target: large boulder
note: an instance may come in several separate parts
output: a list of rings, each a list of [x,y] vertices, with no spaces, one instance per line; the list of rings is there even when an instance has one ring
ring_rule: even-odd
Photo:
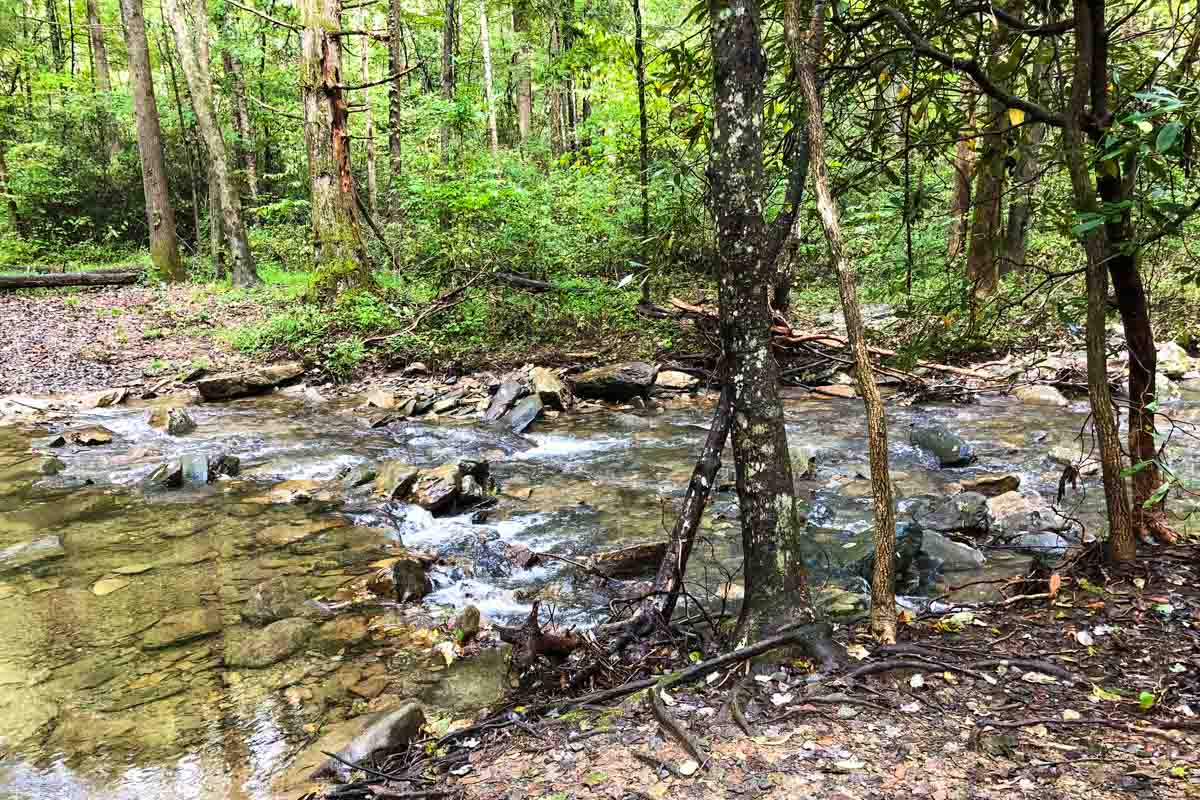
[[[1174,342],[1167,342],[1159,347],[1156,354],[1158,371],[1171,378],[1178,379],[1193,369],[1193,360],[1184,348]]]
[[[514,406],[505,419],[508,426],[514,434],[520,434],[527,430],[532,423],[542,415],[544,402],[540,394],[533,394],[522,399]]]
[[[529,383],[532,394],[539,397],[544,406],[564,410],[570,406],[571,398],[569,389],[559,376],[551,369],[544,367],[536,367],[530,372]]]
[[[977,536],[986,534],[990,528],[990,517],[987,498],[981,494],[973,492],[962,492],[947,498],[923,503],[914,511],[913,517],[924,530],[946,533],[963,533]]]
[[[1060,407],[1065,407],[1069,405],[1067,398],[1055,387],[1043,384],[1024,385],[1014,388],[1012,394],[1024,404]]]
[[[667,541],[632,545],[600,553],[592,557],[591,566],[598,572],[610,578],[634,577],[654,573],[669,547]]]
[[[334,780],[344,782],[349,778],[351,768],[347,764],[375,763],[379,759],[402,750],[418,737],[425,722],[425,717],[420,705],[409,703],[400,708],[367,719],[364,726],[348,745],[338,752],[338,759],[330,758],[310,775],[312,780]]]
[[[577,396],[592,399],[624,401],[640,396],[648,396],[655,382],[658,367],[642,362],[627,362],[593,369],[573,377],[574,392]]]
[[[181,436],[190,433],[196,429],[196,423],[186,411],[181,408],[169,408],[157,407],[149,410],[146,415],[146,421],[149,426],[154,429],[172,436]]]
[[[925,531],[922,549],[924,554],[941,562],[941,569],[946,572],[969,571],[982,567],[986,562],[986,558],[980,550],[952,540],[940,533],[933,531]]]
[[[528,392],[526,381],[519,373],[514,372],[506,375],[490,402],[488,407],[483,416],[484,421],[491,421],[498,420],[508,412],[516,402]]]
[[[261,629],[246,629],[226,635],[224,662],[227,667],[262,668],[286,659],[304,646],[316,629],[316,625],[308,619],[290,618],[272,623]]]
[[[915,446],[933,455],[942,467],[962,466],[976,459],[972,449],[963,438],[939,423],[931,422],[913,423],[909,435],[910,442]]]
[[[215,375],[197,381],[196,387],[205,401],[219,401],[260,394],[301,376],[305,370],[299,362],[286,362],[280,364]]]

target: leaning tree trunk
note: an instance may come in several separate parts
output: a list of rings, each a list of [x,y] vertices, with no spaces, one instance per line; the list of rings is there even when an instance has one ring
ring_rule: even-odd
[[[106,45],[103,36],[103,26],[100,18],[97,0],[87,0],[88,29],[93,59],[96,90],[104,96],[101,102],[103,106],[99,116],[102,144],[110,161],[118,157],[122,148],[119,132],[116,121],[109,107],[111,100],[110,96],[112,91],[110,66],[108,61]]]
[[[453,103],[455,92],[455,61],[457,17],[456,0],[445,0],[442,40],[441,67],[441,96],[448,104]],[[450,156],[451,128],[449,119],[443,121],[440,130],[440,151],[443,165],[449,166]]]
[[[1136,557],[1136,545],[1122,471],[1120,441],[1108,383],[1106,340],[1107,281],[1106,262],[1112,252],[1105,227],[1097,227],[1085,233],[1087,300],[1087,365],[1089,397],[1099,453],[1109,527],[1106,549],[1108,559],[1115,563],[1130,562]],[[1081,216],[1097,214],[1099,205],[1088,171],[1083,138],[1084,118],[1094,118],[1097,108],[1087,109],[1087,101],[1094,76],[1106,76],[1103,52],[1096,40],[1103,27],[1103,0],[1074,0],[1076,61],[1070,102],[1063,131],[1064,154],[1073,190],[1076,210]],[[1100,77],[1101,86],[1108,79]],[[1094,98],[1104,93],[1092,92]],[[1097,25],[1095,13],[1101,21]]]
[[[809,604],[800,544],[800,524],[779,391],[777,368],[770,346],[768,292],[773,276],[764,245],[762,145],[763,88],[767,62],[761,43],[761,22],[757,0],[709,0],[714,90],[709,174],[716,229],[722,340],[733,397],[734,414],[732,444],[737,480],[745,564],[745,597],[738,627],[739,633],[756,632],[780,612],[789,617],[794,603]]]
[[[401,82],[401,72],[406,60],[402,57],[403,41],[402,14],[402,0],[390,0],[388,14],[388,65],[391,75],[395,76],[388,84],[389,111],[388,120],[389,167],[389,185],[395,188],[399,177],[403,170],[401,133],[402,121],[402,100],[404,88]]]
[[[525,0],[515,0],[512,12],[512,28],[517,40],[516,46],[512,57],[513,79],[516,85],[517,120],[520,142],[523,146],[531,134],[532,116],[532,84],[530,60],[530,48],[526,37],[529,31],[528,12],[522,4]]]
[[[487,123],[492,156],[497,157],[499,153],[499,147],[495,95],[493,83],[492,57],[487,13],[486,0],[479,1],[481,55],[483,63],[483,74],[485,94]]]
[[[300,0],[299,9],[303,28],[301,34],[301,83],[305,141],[309,168],[314,279],[312,293],[318,300],[329,301],[345,290],[375,287],[357,213],[356,190],[351,167],[347,97],[342,85],[340,38],[330,35],[341,28],[341,0]]]
[[[969,85],[964,92],[964,100],[966,116],[965,126],[960,132],[955,152],[954,165],[955,170],[950,212],[951,222],[948,237],[947,260],[953,262],[962,254],[971,202],[971,190],[976,154],[976,113],[977,99],[973,89],[973,81],[967,76],[963,76],[963,83]]]
[[[170,201],[166,170],[163,155],[162,136],[155,97],[141,0],[121,0],[139,150],[150,242],[150,258],[155,271],[160,278],[167,281],[182,281],[187,277],[178,246],[175,216]]]
[[[257,152],[247,98],[243,67],[241,62],[228,46],[222,49],[223,70],[230,81],[233,95],[232,114],[237,140],[236,151],[243,170],[246,189],[252,202],[257,203],[258,197],[258,177]]]
[[[241,197],[234,184],[229,168],[229,154],[215,109],[209,65],[207,10],[203,0],[164,0],[164,11],[174,34],[181,66],[191,95],[197,123],[208,150],[210,174],[219,194],[222,224],[230,256],[232,285],[240,287],[251,287],[260,283],[246,236]]]
[[[830,179],[826,158],[822,99],[817,88],[816,61],[822,51],[825,1],[819,0],[814,4],[807,40],[802,33],[801,0],[788,0],[785,18],[785,29],[795,69],[808,109],[809,144],[817,207],[831,257],[839,276],[839,288],[850,348],[853,355],[858,386],[866,412],[870,468],[875,521],[875,558],[872,585],[871,630],[878,641],[894,644],[896,637],[896,626],[894,558],[896,530],[894,498],[889,474],[886,420],[882,401],[868,353],[853,269],[846,258],[837,205],[830,191]]]

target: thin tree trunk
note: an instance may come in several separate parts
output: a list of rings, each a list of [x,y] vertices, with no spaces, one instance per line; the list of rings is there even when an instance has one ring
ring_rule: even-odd
[[[517,117],[520,142],[523,146],[531,135],[532,113],[532,84],[530,60],[530,49],[527,37],[529,30],[527,12],[522,4],[525,0],[516,0],[513,6],[512,17],[513,32],[518,40],[512,58],[513,72],[517,90]]]
[[[642,240],[641,257],[643,265],[649,263],[648,243],[650,227],[649,223],[648,150],[648,131],[645,77],[645,56],[642,17],[640,0],[632,0],[635,28],[635,40],[634,44],[636,80],[637,84],[639,116],[639,182],[641,198],[641,225],[639,233]]]
[[[166,17],[173,31],[183,73],[191,95],[198,127],[208,149],[210,173],[219,193],[222,225],[230,255],[232,284],[241,287],[255,286],[260,282],[246,236],[241,198],[229,169],[229,153],[213,103],[209,54],[206,0],[163,0]]]
[[[179,252],[174,211],[170,203],[167,176],[163,157],[162,136],[154,93],[142,6],[142,0],[121,0],[137,131],[150,242],[150,257],[155,270],[164,281],[182,281],[187,274]]]
[[[74,4],[72,0],[68,0],[67,4],[68,20],[68,38],[70,50],[70,73],[73,78],[76,73],[77,65],[75,33],[74,17],[73,14]]]
[[[874,511],[876,554],[872,586],[871,631],[883,643],[895,643],[896,625],[894,560],[896,531],[894,498],[889,473],[886,420],[882,401],[868,353],[853,269],[845,255],[838,208],[830,190],[830,180],[825,151],[825,131],[822,100],[817,88],[816,63],[822,52],[825,0],[816,0],[806,38],[802,32],[801,0],[789,0],[786,10],[785,29],[796,73],[808,107],[808,128],[816,203],[831,257],[839,275],[839,288],[850,348],[853,355],[858,386],[865,407]]]
[[[1027,250],[1028,233],[1032,218],[1033,198],[1036,192],[1040,177],[1041,160],[1040,155],[1046,127],[1043,123],[1029,122],[1018,131],[1019,152],[1013,178],[1013,190],[1007,219],[1005,235],[1005,254],[1001,267],[1001,275],[1024,268]],[[1040,99],[1048,70],[1048,64],[1035,64],[1030,80],[1030,99],[1036,101]]]
[[[390,184],[394,189],[397,185],[397,181],[403,170],[401,133],[403,88],[400,77],[396,77],[388,86],[389,107],[388,136],[389,148]],[[402,14],[401,0],[390,0],[388,15],[389,40],[388,45],[388,64],[391,74],[398,76],[406,62],[402,57],[402,50],[404,46],[404,35],[401,22]]]
[[[160,51],[163,59],[167,64],[177,113],[177,118],[181,139],[184,143],[188,154],[188,171],[192,206],[194,239],[198,250],[201,233],[201,220],[198,196],[197,165],[199,161],[197,154],[197,144],[195,135],[189,138],[186,134],[187,129],[183,115],[181,94],[173,59],[171,55],[170,34],[164,29]]]
[[[87,0],[88,29],[96,88],[103,96],[101,102],[100,121],[102,145],[110,161],[118,157],[123,147],[116,121],[110,110],[112,86],[110,69],[97,0]]]
[[[11,227],[14,232],[20,233],[22,228],[20,214],[14,197],[9,191],[9,178],[7,164],[5,158],[5,144],[0,140],[0,194],[4,195]]]
[[[304,128],[310,180],[314,275],[313,294],[319,299],[328,300],[345,290],[376,287],[362,236],[351,163],[347,100],[342,84],[340,39],[329,33],[341,29],[341,0],[300,0],[299,9],[303,28],[301,36],[301,85],[305,124]]]
[[[208,171],[208,190],[207,194],[209,222],[209,249],[210,259],[215,277],[222,278],[227,275],[227,267],[224,244],[225,238],[224,228],[222,222],[222,212],[220,196],[220,189],[215,172],[210,167]]]
[[[441,96],[448,104],[453,103],[455,92],[455,64],[457,13],[456,8],[457,0],[445,0],[442,42],[441,67]],[[447,119],[441,124],[440,137],[441,158],[444,166],[450,163],[450,150],[451,130],[450,123]]]
[[[63,35],[57,12],[57,0],[46,0],[45,4],[47,23],[54,69],[57,72],[61,72],[65,62]]]
[[[493,82],[492,56],[486,4],[486,0],[480,0],[480,31],[481,53],[483,64],[483,74],[490,144],[493,157],[497,157],[499,153],[499,145],[495,94]]]
[[[257,149],[247,100],[243,66],[241,62],[228,46],[222,49],[223,68],[230,81],[233,95],[232,116],[237,139],[235,151],[243,170],[245,187],[252,202],[258,203],[258,178]]]
[[[757,631],[778,616],[790,616],[797,604],[809,605],[800,542],[800,524],[778,385],[777,366],[770,349],[768,291],[774,277],[764,249],[762,145],[763,87],[767,64],[761,41],[761,22],[757,0],[709,0],[713,64],[713,121],[709,173],[716,229],[722,340],[733,394],[734,415],[732,441],[738,490],[745,566],[745,597],[738,625],[739,635]]]
[[[963,253],[968,216],[971,204],[971,191],[976,155],[976,112],[977,100],[972,81],[968,76],[963,76],[966,122],[956,146],[954,162],[955,176],[950,210],[951,224],[948,237],[947,260],[953,262]]]
[[[1109,527],[1106,549],[1109,560],[1116,563],[1132,561],[1137,556],[1129,505],[1121,467],[1120,439],[1107,378],[1106,328],[1107,286],[1106,260],[1111,250],[1105,227],[1092,228],[1085,235],[1087,296],[1088,300],[1086,340],[1089,397],[1100,460]],[[1071,181],[1077,211],[1082,215],[1096,214],[1099,205],[1088,171],[1082,131],[1085,115],[1095,116],[1097,93],[1093,92],[1093,107],[1088,110],[1087,99],[1092,83],[1098,74],[1102,83],[1107,81],[1103,50],[1097,43],[1103,24],[1103,0],[1074,0],[1076,61],[1070,102],[1063,131],[1064,155]]]
[[[563,100],[561,88],[556,81],[552,80],[547,88],[548,96],[548,111],[551,145],[551,151],[555,158],[561,156],[565,151],[566,146],[563,113]],[[561,53],[561,40],[559,28],[559,20],[555,17],[550,20],[549,35],[549,58],[552,63]]]

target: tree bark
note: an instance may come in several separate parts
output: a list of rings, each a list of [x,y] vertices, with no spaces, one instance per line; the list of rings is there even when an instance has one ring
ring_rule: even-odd
[[[1094,227],[1085,234],[1087,296],[1088,300],[1086,340],[1089,398],[1099,454],[1109,527],[1106,551],[1109,560],[1115,563],[1132,561],[1137,556],[1129,505],[1121,469],[1120,440],[1107,378],[1106,330],[1107,288],[1106,258],[1111,254],[1106,227]],[[1087,100],[1093,80],[1108,81],[1103,48],[1097,43],[1103,29],[1103,0],[1074,0],[1076,61],[1070,103],[1063,132],[1064,152],[1077,210],[1082,215],[1096,215],[1099,205],[1090,179],[1084,147],[1083,127],[1086,117],[1092,119],[1104,105],[1102,93],[1092,92],[1093,104],[1089,110]],[[1101,108],[1096,108],[1097,98]]]
[[[1033,199],[1040,180],[1041,152],[1046,126],[1039,122],[1029,122],[1018,131],[1019,152],[1013,178],[1013,190],[1008,213],[1005,235],[1005,253],[1000,269],[1002,275],[1025,268],[1028,234],[1032,218]],[[1048,65],[1035,64],[1030,81],[1030,98],[1037,102],[1042,94],[1041,89],[1048,71]]]
[[[326,302],[345,290],[375,287],[357,213],[356,191],[351,166],[347,100],[342,85],[340,39],[329,33],[341,29],[341,0],[300,0],[299,9],[303,28],[301,34],[301,84],[305,136],[310,182],[313,263],[316,271],[311,293]]]
[[[64,39],[57,11],[57,0],[45,0],[46,17],[54,68],[55,72],[61,72],[65,63],[64,46]]]
[[[486,111],[492,157],[497,157],[499,153],[499,145],[495,96],[493,80],[492,57],[487,13],[486,0],[479,0],[481,57],[483,62],[483,75],[486,104]]]
[[[714,90],[709,175],[716,228],[722,339],[734,404],[732,439],[740,509],[745,567],[745,597],[738,623],[739,635],[763,627],[780,613],[790,616],[796,601],[809,606],[800,542],[800,524],[778,385],[777,367],[770,349],[768,290],[774,277],[764,249],[762,145],[763,87],[767,64],[761,41],[761,21],[757,0],[709,0]]]
[[[373,112],[369,88],[364,88],[362,100],[365,119],[366,162],[368,197],[368,208],[371,215],[377,214],[378,195],[374,133]],[[364,38],[361,44],[360,65],[362,84],[371,84],[370,63],[369,65],[370,38]],[[365,11],[361,14],[361,28],[368,30],[368,17]]]
[[[839,288],[850,348],[853,355],[858,386],[865,407],[874,511],[876,555],[872,585],[871,630],[876,639],[885,643],[895,643],[896,625],[894,560],[896,531],[894,498],[889,474],[886,417],[868,353],[853,269],[845,255],[838,208],[830,190],[830,179],[826,158],[822,100],[817,87],[816,62],[822,51],[825,1],[814,2],[807,38],[802,32],[801,0],[788,0],[785,16],[785,29],[796,73],[807,104],[809,142],[817,207],[832,260],[838,273]]]
[[[116,121],[109,109],[112,89],[110,67],[103,35],[103,26],[100,18],[97,0],[87,0],[88,31],[91,48],[96,89],[104,96],[101,102],[103,107],[99,114],[102,145],[110,161],[118,157],[123,146],[120,137]]]
[[[224,244],[225,236],[222,220],[222,212],[220,194],[220,188],[214,171],[210,167],[208,171],[208,190],[207,194],[209,221],[209,254],[214,274],[218,279],[227,276],[227,267]]]
[[[22,228],[20,214],[15,198],[9,191],[9,181],[8,170],[5,155],[5,143],[0,139],[0,194],[5,195],[5,204],[7,209],[12,230],[19,234]]]
[[[951,224],[948,237],[947,260],[953,262],[962,254],[971,202],[971,190],[976,158],[976,115],[977,97],[969,77],[963,75],[962,80],[964,84],[965,123],[956,146],[954,162],[954,186],[950,210]]]
[[[171,33],[164,29],[160,47],[160,53],[168,68],[177,116],[177,123],[188,154],[188,172],[191,195],[194,238],[198,247],[201,234],[201,223],[197,174],[197,166],[199,159],[197,153],[198,146],[195,135],[189,138],[186,134],[187,128],[184,117],[181,95],[170,44]]]
[[[649,263],[648,243],[649,235],[648,132],[645,77],[645,57],[641,5],[640,0],[633,0],[633,10],[635,26],[635,68],[638,97],[639,119],[639,182],[641,198],[641,227],[639,232],[642,239],[641,257],[643,265]]]
[[[18,275],[0,275],[0,290],[10,290],[32,288],[52,288],[72,286],[123,285],[136,283],[143,273],[140,269],[122,272],[96,272]]]
[[[557,80],[551,79],[547,88],[548,98],[548,112],[550,131],[551,151],[556,159],[563,154],[566,148],[565,129],[563,111],[563,95]],[[552,63],[561,53],[562,46],[558,18],[553,16],[549,24],[549,58]]]
[[[257,203],[258,197],[258,180],[257,149],[247,99],[243,67],[241,62],[228,46],[222,49],[223,69],[230,81],[233,96],[232,115],[237,139],[235,151],[242,166],[245,187],[252,202]]]
[[[389,109],[389,126],[388,137],[389,147],[390,185],[394,188],[403,170],[401,129],[402,125],[402,106],[403,88],[400,77],[396,77],[388,85]],[[388,65],[391,74],[398,76],[407,60],[402,58],[403,41],[402,14],[401,0],[390,0],[388,16],[389,41],[388,46]]]
[[[166,17],[173,31],[182,69],[191,95],[198,127],[208,150],[211,181],[216,184],[220,199],[221,221],[229,251],[231,265],[230,274],[232,285],[240,287],[252,287],[260,282],[246,236],[241,198],[229,169],[229,153],[213,103],[208,40],[208,17],[205,0],[163,0]]]
[[[441,97],[449,104],[453,104],[455,93],[455,63],[457,16],[457,0],[445,0],[442,37],[441,70]],[[448,119],[442,123],[440,131],[440,151],[443,165],[449,166],[450,158],[451,127]]]
[[[141,0],[121,0],[137,131],[150,242],[151,261],[158,276],[165,281],[182,281],[187,277],[178,246],[174,211],[170,203],[167,177],[163,155],[161,130],[155,98]]]
[[[512,57],[513,72],[517,90],[517,119],[520,142],[523,146],[531,135],[532,113],[532,83],[530,59],[530,49],[527,37],[529,30],[527,11],[523,5],[524,0],[516,0],[513,6],[512,15],[513,31],[517,40],[516,47]]]

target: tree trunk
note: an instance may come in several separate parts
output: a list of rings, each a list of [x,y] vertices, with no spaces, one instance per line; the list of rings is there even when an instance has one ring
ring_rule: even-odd
[[[5,195],[5,201],[12,230],[19,234],[21,230],[21,223],[20,214],[14,197],[9,191],[9,181],[8,170],[5,155],[5,147],[4,142],[0,140],[0,195]]]
[[[960,133],[955,152],[954,164],[955,172],[950,211],[951,225],[948,237],[947,260],[953,262],[962,254],[971,202],[971,189],[976,157],[976,113],[977,99],[971,79],[967,76],[963,76],[962,80],[965,86],[964,97],[966,117],[965,125]]]
[[[649,264],[648,241],[650,235],[649,231],[648,150],[648,131],[645,77],[645,57],[641,5],[640,0],[632,0],[635,28],[635,39],[634,46],[639,115],[639,182],[641,198],[641,227],[639,233],[642,240],[641,257],[643,264]]]
[[[400,77],[396,77],[389,84],[388,90],[389,104],[389,129],[388,136],[389,146],[390,184],[394,189],[403,170],[401,130],[402,122],[402,106],[403,88]],[[402,59],[403,39],[401,0],[390,0],[388,18],[389,39],[388,46],[388,65],[391,75],[398,75],[407,59]]]
[[[136,283],[143,273],[138,269],[121,272],[95,272],[71,273],[15,275],[0,275],[0,290],[10,290],[32,288],[53,288],[71,286],[123,285]]]
[[[457,0],[445,0],[443,29],[442,33],[441,74],[441,97],[449,104],[453,104],[455,92],[455,62],[457,13],[456,8]],[[442,122],[440,133],[440,151],[443,165],[449,166],[450,156],[451,127],[448,119]]]
[[[246,236],[241,198],[229,170],[229,155],[213,102],[209,55],[207,11],[204,0],[164,0],[164,11],[174,34],[181,65],[191,96],[198,126],[208,151],[210,173],[219,193],[222,224],[230,256],[232,285],[240,287],[252,287],[260,282]]]
[[[1104,226],[1094,228],[1085,234],[1087,296],[1088,300],[1086,340],[1089,397],[1099,453],[1109,527],[1106,550],[1109,560],[1115,563],[1132,561],[1136,555],[1136,545],[1122,471],[1119,432],[1114,416],[1107,376],[1106,330],[1107,288],[1106,260],[1112,253]],[[1103,34],[1103,0],[1074,0],[1076,61],[1070,102],[1063,131],[1064,155],[1071,181],[1077,212],[1081,215],[1097,214],[1099,205],[1089,174],[1083,139],[1084,117],[1094,119],[1105,107],[1104,89],[1095,90],[1093,82],[1107,83],[1106,57],[1099,41]],[[1087,106],[1089,90],[1093,98],[1092,109]]]
[[[365,118],[366,161],[368,197],[368,209],[373,216],[377,213],[378,195],[374,133],[373,112],[369,88],[364,88],[362,101]],[[369,63],[370,39],[364,38],[361,44],[360,65],[362,84],[366,85],[372,83]],[[368,30],[368,18],[365,10],[361,16],[361,28]]]
[[[199,161],[196,151],[198,147],[195,136],[189,138],[186,134],[187,128],[184,118],[181,94],[172,56],[170,42],[171,34],[164,29],[160,47],[160,53],[168,68],[181,138],[184,142],[188,155],[188,172],[192,207],[194,239],[198,249],[201,232],[201,224],[199,202],[199,193],[197,177],[197,165]]]
[[[242,63],[227,46],[222,51],[223,70],[230,80],[233,97],[232,116],[237,139],[235,151],[243,170],[245,187],[252,202],[258,203],[258,181],[257,152],[253,128],[249,111]]]
[[[314,275],[313,294],[319,299],[328,301],[344,290],[375,287],[362,235],[351,166],[347,100],[342,86],[340,39],[329,34],[341,28],[341,0],[301,0],[299,8],[303,29],[301,35],[301,85],[305,124],[304,129],[310,180]]]
[[[1025,268],[1028,233],[1032,218],[1033,199],[1040,179],[1040,153],[1045,134],[1045,124],[1031,121],[1018,130],[1019,152],[1013,178],[1012,198],[1010,202],[1005,234],[1005,254],[1000,267],[1001,275]],[[1048,71],[1048,65],[1034,64],[1030,82],[1030,99],[1038,101],[1042,94],[1041,89]]]
[[[487,112],[486,110],[491,150],[493,157],[497,157],[499,153],[499,147],[495,95],[493,81],[492,56],[486,5],[486,0],[480,0],[479,12],[480,16],[480,32],[481,54],[483,65],[483,75]]]
[[[563,112],[563,99],[561,88],[556,80],[551,79],[547,88],[548,96],[548,112],[550,131],[551,151],[556,159],[565,152],[566,145]],[[561,41],[558,18],[551,18],[549,30],[549,58],[552,63],[561,54]]]
[[[122,146],[116,121],[109,109],[112,89],[110,67],[103,35],[103,28],[98,9],[97,0],[87,0],[88,32],[91,47],[96,90],[105,96],[101,101],[103,107],[99,115],[100,121],[102,145],[110,162],[119,156]]]
[[[170,202],[162,145],[162,137],[154,91],[141,0],[121,0],[129,65],[131,89],[133,97],[150,243],[150,257],[155,270],[160,278],[167,281],[182,281],[187,275],[179,252],[174,211]]]
[[[767,64],[761,41],[761,22],[757,0],[710,0],[709,9],[712,32],[714,96],[709,175],[716,228],[722,339],[733,396],[734,416],[732,440],[740,508],[745,566],[745,597],[738,623],[738,633],[756,632],[780,613],[789,615],[795,603],[809,604],[800,544],[800,524],[778,385],[777,367],[770,349],[768,291],[774,275],[764,253],[764,222],[761,210],[763,186],[762,156],[763,86]]]
[[[808,132],[817,207],[832,260],[838,273],[842,307],[859,390],[865,406],[874,512],[876,556],[872,584],[871,629],[877,641],[895,643],[896,627],[894,558],[896,533],[894,500],[889,471],[886,420],[882,401],[868,353],[853,269],[845,255],[838,208],[831,194],[829,173],[826,158],[822,99],[817,89],[816,62],[822,51],[825,0],[816,0],[807,37],[802,33],[801,0],[788,0],[785,18],[785,29],[796,73],[808,107]]]
[[[57,0],[46,0],[45,4],[47,24],[54,67],[55,72],[61,72],[65,62],[63,34],[57,11]]]
[[[214,171],[210,168],[208,172],[208,183],[209,249],[210,259],[215,277],[222,278],[226,276],[227,272],[224,243],[225,237],[222,221],[222,212],[220,196],[220,188]]]
[[[517,89],[517,117],[520,142],[523,146],[530,136],[532,119],[532,84],[530,58],[530,49],[527,37],[529,30],[527,11],[522,5],[525,0],[518,0],[513,4],[512,19],[513,31],[517,39],[517,43],[512,59],[514,78]]]

